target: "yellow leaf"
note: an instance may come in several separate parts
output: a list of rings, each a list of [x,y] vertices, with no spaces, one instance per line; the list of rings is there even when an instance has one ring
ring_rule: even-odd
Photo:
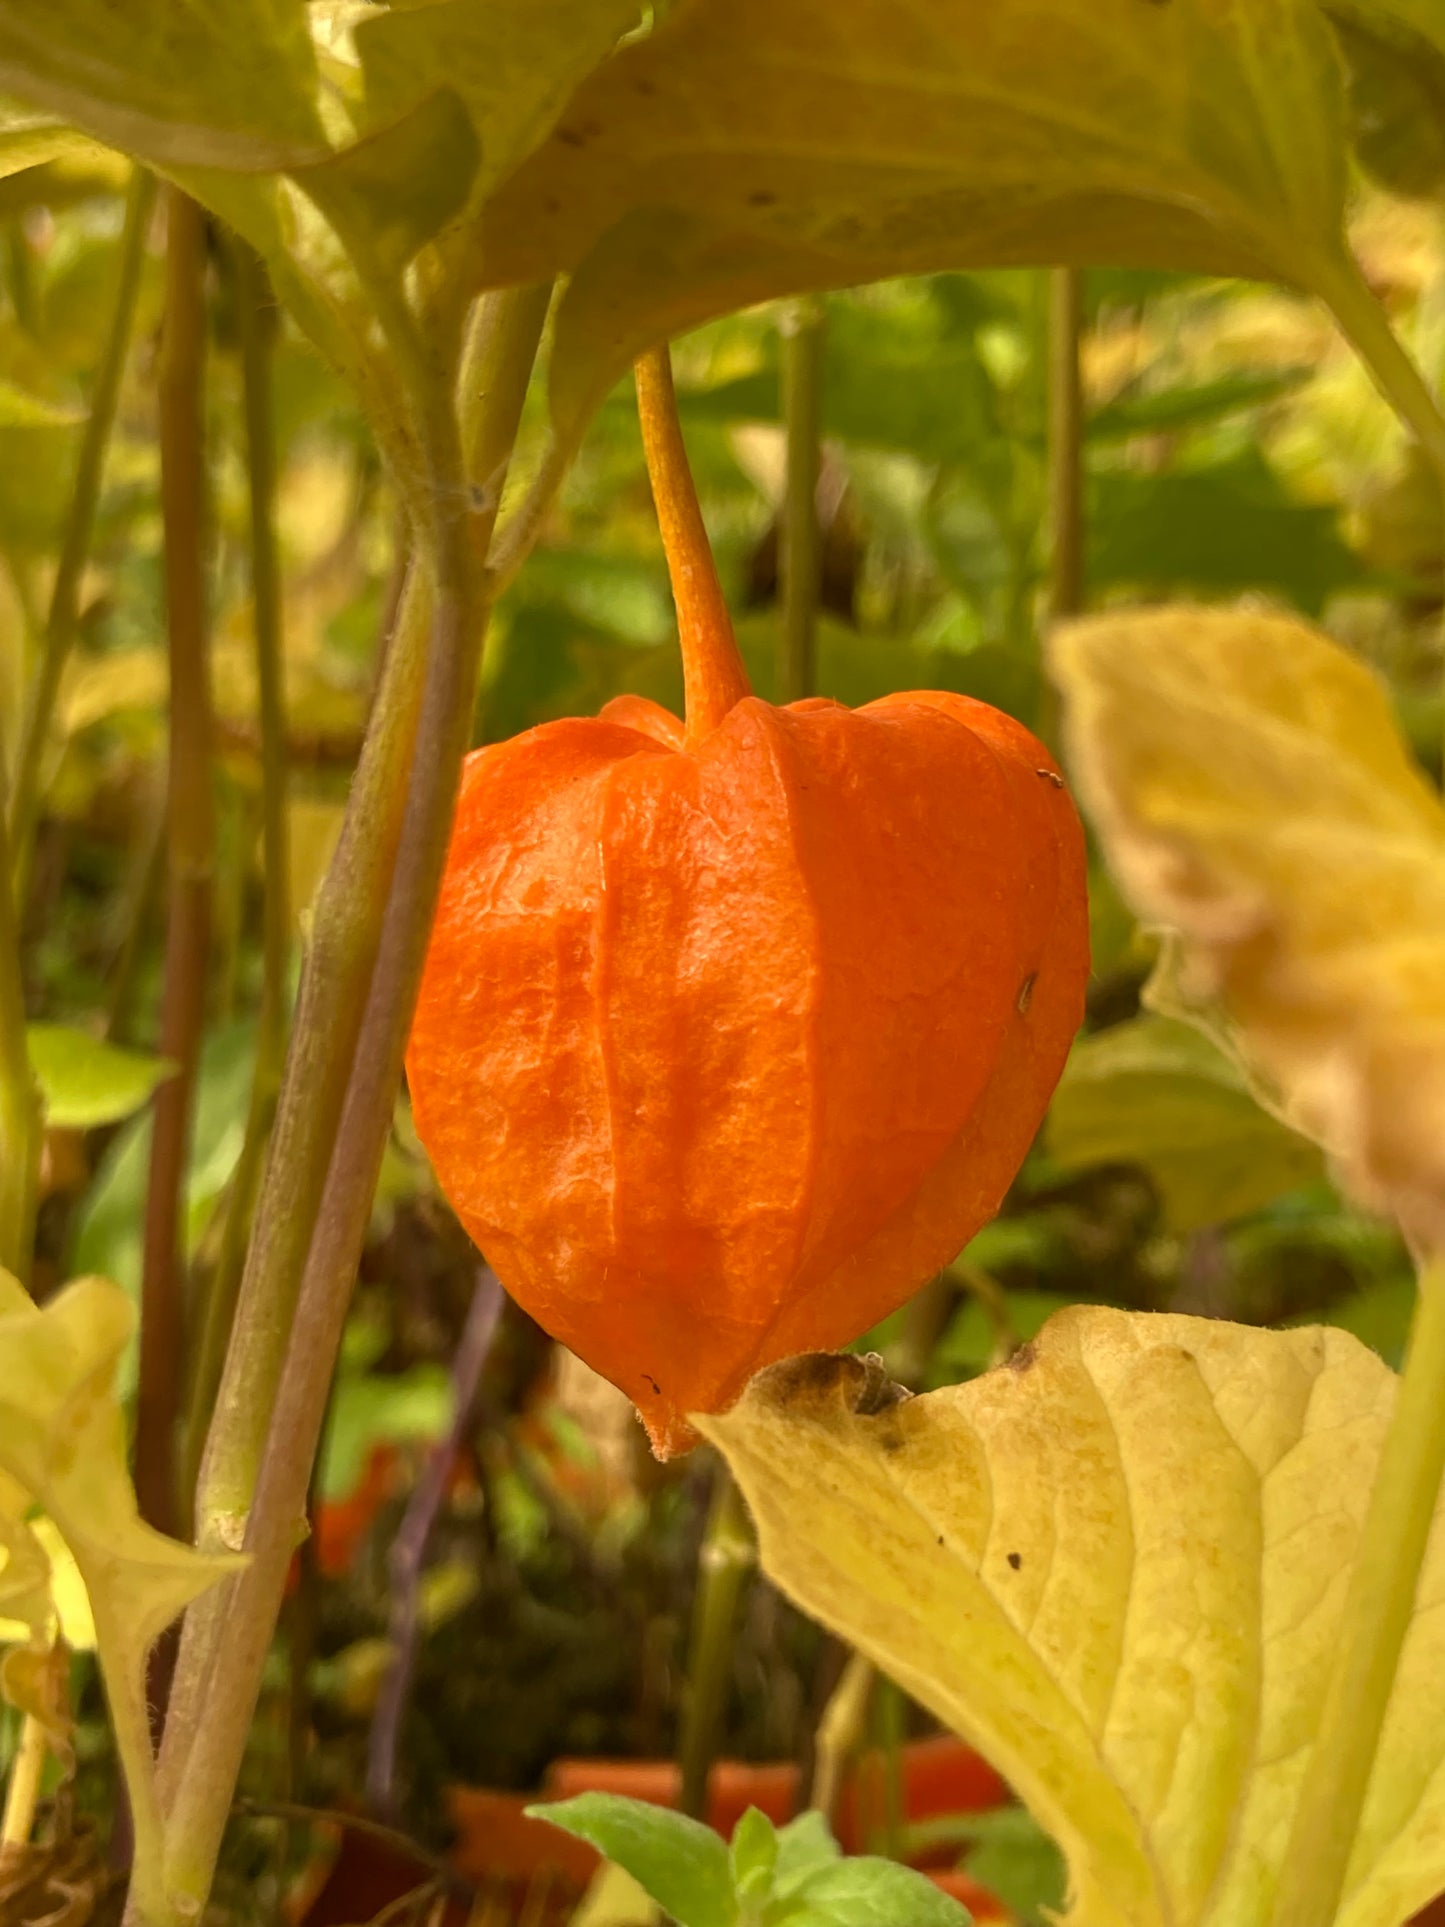
[[[42,1509],[74,1561],[93,1615],[95,1639],[137,1824],[138,1849],[149,1851],[159,1837],[146,1696],[145,1656],[157,1635],[199,1594],[238,1568],[237,1558],[204,1556],[159,1534],[140,1519],[127,1467],[125,1422],[115,1391],[116,1372],[134,1326],[134,1307],[120,1287],[100,1278],[77,1279],[38,1308],[12,1276],[0,1270],[0,1547],[9,1553],[0,1584],[14,1571],[18,1550],[26,1571],[26,1589],[0,1599],[7,1616],[23,1619],[32,1636],[44,1641],[51,1631],[37,1607],[37,1552],[45,1567],[53,1607],[57,1578],[40,1537],[26,1522],[32,1509]]]
[[[1277,1094],[1283,1116],[1326,1148],[1346,1186],[1367,1204],[1392,1210],[1409,1235],[1434,1248],[1445,1242],[1445,810],[1404,747],[1379,680],[1348,653],[1299,621],[1260,613],[1181,609],[1105,616],[1070,627],[1055,640],[1053,669],[1065,697],[1072,769],[1116,875],[1140,916],[1178,931],[1178,985],[1184,1003],[1222,1000],[1251,1069]]]
[[[570,423],[638,349],[715,314],[782,293],[952,267],[1062,261],[1181,266],[1312,282],[1320,262],[1338,263],[1345,143],[1338,55],[1314,0],[1089,0],[989,0],[989,4],[898,6],[894,0],[691,0],[581,84],[549,139],[502,186],[485,212],[477,262],[497,285],[573,274],[558,319],[552,365],[554,412]]]
[[[819,1355],[784,1362],[760,1374],[731,1413],[693,1421],[724,1451],[756,1517],[763,1568],[801,1607],[858,1647],[995,1763],[1068,1855],[1072,1927],[1266,1927],[1283,1846],[1316,1725],[1360,1527],[1397,1381],[1379,1359],[1347,1334],[1323,1329],[1266,1332],[1208,1320],[1080,1307],[1058,1313],[1011,1364],[961,1386],[889,1404],[868,1361]],[[1445,1885],[1445,1534],[1436,1529],[1355,1848],[1337,1927],[1396,1927]]]

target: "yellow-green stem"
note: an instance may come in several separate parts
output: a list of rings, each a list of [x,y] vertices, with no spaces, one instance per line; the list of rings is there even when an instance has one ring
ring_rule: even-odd
[[[1436,1260],[1422,1272],[1406,1359],[1356,1554],[1329,1686],[1297,1806],[1271,1927],[1331,1927],[1337,1915],[1402,1646],[1412,1618],[1418,1579],[1435,1515],[1445,1453],[1445,1261]]]
[[[0,811],[0,1265],[28,1284],[33,1252],[34,1223],[41,1136],[40,1100],[28,1057],[24,995],[19,946],[19,926],[9,889],[8,841],[3,815]]]
[[[726,1466],[719,1460],[711,1509],[700,1554],[680,1746],[682,1811],[698,1818],[705,1813],[709,1773],[722,1741],[738,1608],[744,1582],[756,1559],[741,1493]]]
[[[905,1856],[905,1807],[902,1762],[905,1702],[901,1689],[888,1677],[881,1675],[877,1679],[874,1696],[874,1720],[880,1759],[883,1800],[881,1850],[889,1858],[902,1861]]]
[[[275,522],[276,456],[272,409],[272,357],[277,320],[269,281],[261,258],[239,238],[233,243],[241,348],[250,516],[252,597],[261,753],[262,843],[264,885],[262,953],[263,973],[255,1063],[245,1133],[228,1200],[219,1254],[206,1300],[202,1334],[190,1389],[185,1458],[188,1490],[193,1490],[231,1328],[265,1149],[271,1133],[284,1062],[287,1026],[286,986],[290,939],[282,610],[280,568]]]
[[[26,708],[11,807],[11,861],[7,873],[21,914],[26,899],[44,763],[61,678],[78,625],[80,587],[93,530],[105,461],[132,332],[155,190],[154,176],[138,168],[131,180],[119,252],[118,277],[110,321],[83,435],[46,625],[36,683]]]
[[[826,343],[826,311],[817,297],[804,297],[789,307],[781,328],[781,383],[787,459],[785,492],[780,524],[779,565],[782,610],[777,701],[789,704],[814,694],[816,631],[822,569],[822,542],[817,503],[821,461],[822,398]]]
[[[1062,267],[1051,270],[1048,349],[1049,367],[1049,416],[1048,427],[1050,531],[1049,617],[1055,621],[1080,613],[1084,603],[1083,498],[1083,395],[1080,362],[1080,347],[1083,324],[1083,273],[1076,267]]]
[[[846,1770],[862,1743],[876,1676],[873,1663],[856,1650],[849,1655],[842,1676],[829,1699],[817,1729],[810,1803],[832,1826]]]
[[[24,1849],[30,1841],[48,1753],[48,1744],[44,1725],[33,1715],[26,1715],[23,1722],[19,1744],[11,1766],[3,1817],[0,1821],[0,1868],[8,1852]]]
[[[1400,419],[1418,439],[1445,487],[1445,414],[1421,372],[1392,329],[1386,311],[1365,282],[1353,260],[1324,271],[1318,283],[1338,323],[1384,397]]]

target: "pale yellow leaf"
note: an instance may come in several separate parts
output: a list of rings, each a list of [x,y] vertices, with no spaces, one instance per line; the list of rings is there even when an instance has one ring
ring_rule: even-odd
[[[1436,1248],[1445,1242],[1445,809],[1402,743],[1383,686],[1356,658],[1297,620],[1247,611],[1175,609],[1100,617],[1065,630],[1054,643],[1054,670],[1065,699],[1071,768],[1115,874],[1140,917],[1175,930],[1182,1002],[1221,1000],[1251,1066],[1276,1093],[1288,1121],[1324,1146],[1347,1187],[1365,1203],[1390,1210],[1414,1239]]]
[[[127,1429],[115,1389],[116,1372],[134,1329],[135,1309],[121,1288],[99,1277],[74,1280],[39,1308],[11,1275],[0,1270],[0,1519],[10,1563],[0,1569],[0,1588],[21,1557],[27,1590],[0,1602],[7,1616],[23,1619],[33,1638],[43,1641],[51,1631],[37,1607],[38,1551],[55,1608],[55,1581],[64,1577],[26,1521],[33,1509],[42,1509],[73,1560],[88,1601],[112,1718],[138,1820],[138,1837],[157,1838],[145,1674],[147,1651],[161,1631],[199,1594],[238,1568],[237,1558],[204,1556],[160,1534],[140,1519],[127,1465]]]
[[[730,1414],[694,1420],[725,1454],[754,1512],[765,1571],[803,1608],[873,1659],[999,1767],[1069,1857],[1072,1927],[1266,1927],[1282,1848],[1313,1736],[1360,1526],[1396,1384],[1387,1366],[1346,1333],[1319,1329],[1267,1332],[1206,1320],[1082,1307],[1058,1313],[1011,1364],[958,1387],[890,1404],[864,1360],[813,1355],[762,1372]],[[1436,1529],[1352,1860],[1338,1927],[1396,1927],[1445,1885],[1445,1531]]]

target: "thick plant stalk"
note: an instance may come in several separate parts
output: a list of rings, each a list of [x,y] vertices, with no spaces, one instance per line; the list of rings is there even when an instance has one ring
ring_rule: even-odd
[[[817,619],[821,587],[822,541],[817,502],[821,462],[822,395],[826,345],[826,313],[818,298],[805,298],[792,306],[781,329],[782,406],[786,441],[786,483],[780,529],[779,555],[782,610],[777,701],[782,704],[797,702],[814,693]]]
[[[682,1811],[697,1818],[705,1812],[710,1768],[720,1748],[727,1706],[735,1627],[744,1581],[755,1563],[755,1553],[742,1496],[728,1468],[721,1461],[717,1464],[713,1501],[701,1551],[688,1666],[687,1690],[679,1751]]]
[[[1048,338],[1049,396],[1048,446],[1050,543],[1048,611],[1051,622],[1078,614],[1084,606],[1083,433],[1084,419],[1079,347],[1083,324],[1083,272],[1074,266],[1051,270]]]
[[[27,1285],[31,1269],[41,1135],[40,1103],[28,1056],[25,1006],[19,947],[19,922],[9,890],[9,846],[3,816],[0,812],[0,1264]]]
[[[289,1275],[260,1273],[249,1305],[244,1284],[226,1370],[264,1399],[261,1423],[222,1394],[211,1436],[211,1497],[230,1488],[240,1500],[250,1566],[235,1583],[209,1596],[210,1611],[189,1614],[161,1766],[168,1805],[166,1884],[170,1912],[145,1927],[186,1927],[205,1903],[285,1581],[400,1074],[403,1051],[445,855],[461,762],[468,741],[479,651],[487,613],[475,561],[479,546],[447,379],[439,373],[426,424],[433,617],[418,715],[400,669],[406,652],[394,645],[369,741],[388,739],[349,806],[353,861],[387,831],[394,860],[380,932],[368,923],[368,908],[333,885],[326,895],[325,965],[310,959],[312,1009],[338,965],[354,983],[364,957],[374,958],[359,1024],[341,1027],[356,1043],[338,1067],[306,1029],[306,999],[292,1047],[258,1220],[258,1240],[275,1178],[277,1199],[292,1191],[292,1174],[283,1168],[282,1120],[291,1094],[293,1128],[301,1134],[320,1111],[326,1123],[322,1186],[293,1198],[305,1218],[299,1243],[304,1265],[297,1293]],[[528,357],[511,354],[512,385],[496,385],[486,411],[489,435],[509,444],[520,418]],[[535,349],[547,303],[534,289],[491,297],[505,309],[507,341],[524,332]],[[295,1085],[304,1068],[345,1083],[334,1122],[314,1089]],[[397,714],[415,716],[415,733],[401,748],[401,784],[393,794],[379,780],[403,727]],[[242,1522],[211,1514],[202,1527],[225,1538]],[[289,1344],[276,1316],[293,1305]],[[311,1019],[333,1045],[336,1037],[320,1013]],[[287,1232],[294,1253],[295,1231],[272,1218],[272,1233]]]
[[[36,683],[24,718],[11,809],[11,861],[7,871],[20,914],[26,899],[44,761],[63,671],[78,626],[80,585],[92,537],[104,466],[133,328],[146,241],[155,195],[155,178],[142,168],[132,174],[119,250],[116,292],[89,412],[81,442],[74,485],[48,612]]]
[[[273,1123],[284,1062],[287,1024],[286,984],[290,939],[282,607],[275,511],[277,470],[272,408],[272,357],[276,320],[265,266],[246,242],[234,242],[242,362],[249,493],[252,596],[261,751],[262,849],[265,890],[262,933],[263,982],[257,1028],[257,1050],[244,1139],[232,1182],[218,1258],[206,1302],[204,1325],[192,1386],[186,1467],[193,1483],[231,1327],[264,1154]]]
[[[336,1136],[385,915],[423,689],[432,597],[425,570],[409,571],[338,847],[315,900],[309,949],[227,1357],[202,1464],[196,1503],[198,1541],[208,1550],[239,1546],[256,1479],[330,1153]],[[516,371],[536,351],[549,291],[532,287],[487,297],[476,326],[495,341],[494,368],[475,374],[492,399],[480,410],[477,446],[495,472],[498,447],[511,448],[526,384]],[[191,1610],[181,1653],[184,1676],[202,1629],[221,1609],[210,1594]],[[470,517],[474,546],[490,538],[496,504]]]
[[[1271,1927],[1331,1927],[1337,1913],[1403,1644],[1412,1619],[1417,1585],[1435,1515],[1445,1458],[1445,1261],[1435,1260],[1422,1271],[1406,1359],[1356,1554],[1332,1674],[1294,1820]]]
[[[168,188],[167,299],[158,387],[170,680],[169,768],[167,806],[168,926],[159,1048],[178,1068],[156,1095],[145,1223],[135,1463],[136,1488],[144,1518],[163,1531],[175,1532],[181,1524],[175,1453],[183,1378],[183,1274],[180,1211],[204,1018],[214,858],[214,810],[211,783],[212,730],[207,655],[203,521],[205,472],[203,411],[205,226],[200,207],[177,188]]]
[[[294,1544],[304,1519],[304,1499],[400,1076],[407,1029],[445,851],[457,778],[469,728],[476,625],[468,597],[469,543],[452,508],[437,563],[431,658],[406,813],[380,951],[301,1289],[243,1544],[251,1562],[224,1595],[215,1663],[209,1670],[201,1719],[169,1814],[166,1883],[180,1922],[202,1903],[210,1883]],[[459,463],[448,480],[456,488]]]
[[[665,346],[638,359],[635,374],[644,448],[673,591],[683,661],[687,739],[694,744],[711,732],[737,702],[751,693],[706,533],[680,427],[669,352]]]

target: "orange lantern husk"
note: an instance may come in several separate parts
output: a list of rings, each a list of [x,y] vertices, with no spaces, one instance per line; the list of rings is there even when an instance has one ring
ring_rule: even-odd
[[[595,718],[549,722],[469,757],[407,1060],[417,1128],[449,1200],[511,1294],[546,1328],[632,1397],[662,1458],[695,1442],[686,1414],[726,1409],[758,1368],[786,1354],[847,1343],[900,1304],[995,1214],[1036,1132],[1081,1018],[1088,959],[1084,849],[1079,820],[1052,758],[1021,724],[984,704],[946,691],[894,694],[855,711],[825,699],[773,707],[750,694],[686,469],[665,353],[638,365],[644,435],[678,609],[687,723],[640,697],[617,698]]]

